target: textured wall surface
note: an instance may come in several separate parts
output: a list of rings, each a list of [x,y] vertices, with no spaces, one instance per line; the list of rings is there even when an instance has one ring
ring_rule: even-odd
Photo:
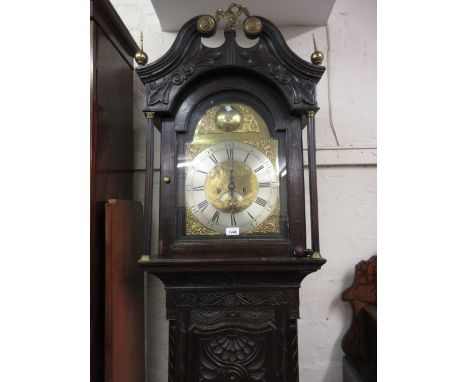
[[[340,299],[342,291],[352,283],[355,263],[376,254],[376,0],[337,0],[329,20],[328,27],[282,27],[281,31],[293,51],[307,61],[312,51],[312,32],[316,37],[319,47],[325,54],[326,71],[318,87],[318,101],[321,109],[317,115],[317,147],[320,235],[322,255],[329,260],[322,270],[305,278],[301,290],[301,319],[299,323],[299,356],[301,380],[305,382],[333,382],[342,380],[342,361],[341,338],[350,325],[351,308]],[[167,357],[168,327],[165,317],[165,293],[161,282],[151,276],[147,280],[147,382],[167,382]],[[176,33],[161,32],[160,24],[150,0],[111,0],[136,41],[142,29],[145,36],[145,49],[151,62],[165,53],[175,39]],[[135,199],[143,201],[145,156],[145,120],[141,111],[144,105],[143,88],[135,76],[134,101],[135,157],[134,166],[138,170],[134,185]],[[219,33],[206,44],[219,45],[222,41],[222,34]],[[156,197],[153,215],[158,216],[158,201]],[[155,175],[155,190],[159,189],[159,177]],[[159,159],[156,155],[156,172],[159,167]],[[156,148],[159,144],[159,137],[156,133]],[[157,234],[157,220],[153,226]]]

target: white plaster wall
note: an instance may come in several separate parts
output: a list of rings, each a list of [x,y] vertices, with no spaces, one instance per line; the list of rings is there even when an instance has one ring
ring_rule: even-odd
[[[301,319],[299,323],[299,351],[300,377],[303,382],[333,382],[342,380],[342,363],[341,338],[350,325],[351,308],[341,300],[342,291],[352,283],[355,263],[376,254],[376,0],[337,0],[330,17],[328,27],[282,27],[281,31],[292,50],[305,60],[309,60],[312,49],[311,33],[315,34],[319,48],[325,53],[327,70],[318,87],[318,102],[321,109],[317,115],[317,147],[320,235],[322,255],[329,260],[322,270],[305,278],[300,291],[301,301]],[[168,326],[165,317],[165,294],[161,282],[155,278],[147,278],[147,382],[167,382],[167,358]],[[151,62],[162,56],[174,41],[176,33],[161,32],[160,24],[150,0],[111,0],[136,41],[142,29],[145,37],[145,49]],[[143,88],[135,75],[134,110],[135,148],[136,152],[134,166],[138,170],[135,180],[135,199],[143,201],[145,156],[145,120],[141,111],[144,106]],[[222,38],[218,33],[209,44],[219,44]],[[158,198],[154,202],[154,215],[158,216]],[[155,175],[155,189],[159,190],[159,177]],[[152,225],[157,234],[157,220]],[[158,148],[159,140],[158,133],[155,139]],[[159,169],[159,157],[154,168]]]

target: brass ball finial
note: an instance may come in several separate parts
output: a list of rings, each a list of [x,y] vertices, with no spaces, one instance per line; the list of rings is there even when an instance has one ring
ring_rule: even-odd
[[[324,57],[323,53],[317,49],[316,40],[314,34],[313,36],[314,52],[312,53],[311,58],[311,62],[316,65],[321,65],[323,61]]]
[[[148,58],[147,54],[143,51],[143,34],[141,31],[140,36],[140,49],[136,52],[135,57],[135,59],[138,65],[144,65],[148,62]]]
[[[211,37],[216,32],[217,24],[215,18],[209,15],[203,15],[198,19],[197,24],[197,29],[203,36],[207,37]]]
[[[260,19],[254,16],[248,16],[244,21],[243,26],[244,32],[246,36],[247,37],[251,39],[255,39],[261,32],[263,28],[263,24]]]

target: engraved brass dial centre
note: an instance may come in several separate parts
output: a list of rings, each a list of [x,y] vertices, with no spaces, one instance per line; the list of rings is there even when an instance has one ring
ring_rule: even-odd
[[[245,164],[240,162],[223,162],[212,169],[207,176],[204,187],[207,199],[217,210],[230,213],[237,213],[242,211],[249,207],[254,201],[258,192],[258,183],[257,178],[251,168]]]

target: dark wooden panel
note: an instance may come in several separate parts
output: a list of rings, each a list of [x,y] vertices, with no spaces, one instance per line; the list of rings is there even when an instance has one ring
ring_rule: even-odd
[[[154,249],[155,252],[162,254],[167,247],[171,247],[176,239],[176,218],[177,202],[176,197],[177,193],[176,160],[175,154],[176,150],[176,134],[174,130],[174,122],[163,120],[161,126],[161,144],[160,153],[161,157],[160,166],[161,169],[160,174],[161,179],[166,176],[173,181],[169,183],[160,182],[160,199],[159,222],[163,222],[166,224],[159,224],[159,236],[158,248]],[[149,242],[150,237],[144,239]],[[148,191],[153,193],[153,190]]]
[[[144,277],[136,262],[141,252],[143,215],[141,203],[133,201],[111,200],[105,207],[105,328],[105,382],[144,382]]]
[[[104,330],[103,322],[104,312],[104,219],[103,206],[106,201],[111,198],[132,199],[132,159],[133,153],[132,130],[132,107],[133,97],[132,72],[122,58],[120,54],[103,33],[99,26],[93,25],[95,49],[92,96],[93,94],[91,136],[91,282],[92,356],[92,371],[96,370],[95,381],[102,381],[104,370],[103,350]],[[121,78],[117,82],[114,78]]]
[[[104,291],[103,278],[98,276],[104,272],[103,257],[98,255],[104,251],[103,246],[104,241],[98,239],[104,235],[103,226],[104,219],[102,210],[94,199],[95,189],[95,155],[97,124],[96,101],[96,75],[97,27],[96,23],[91,20],[90,29],[90,47],[91,65],[90,88],[90,142],[91,146],[90,153],[90,199],[91,203],[90,210],[90,356],[91,382],[102,380],[104,375],[104,339],[103,304],[104,300],[103,291]]]
[[[289,122],[289,127],[287,130],[287,141],[286,148],[288,157],[287,168],[288,174],[287,178],[288,182],[288,203],[290,207],[289,219],[290,229],[290,237],[296,248],[306,248],[305,211],[304,180],[302,150],[302,136],[300,122],[300,117],[294,120]]]
[[[98,28],[97,41],[98,48],[97,53],[97,119],[98,131],[95,150],[96,158],[96,169],[99,179],[113,171],[131,170],[133,165],[133,134],[132,130],[133,114],[133,73],[121,57],[119,52],[103,32],[101,28]],[[111,191],[116,187],[112,184],[104,183],[97,186],[98,194],[96,196],[98,200],[108,197],[111,192],[117,192],[124,195],[110,195],[117,198],[126,197],[131,197],[131,188],[127,185],[117,187],[118,191]]]
[[[248,322],[248,317],[262,317],[258,312],[265,313],[257,309],[253,310],[222,311],[218,310],[202,311],[202,314],[192,310],[191,315],[197,317],[197,313],[205,320],[200,323],[206,327],[202,329],[194,325],[189,331],[188,345],[199,357],[188,357],[187,374],[189,381],[249,381],[254,380],[277,381],[275,374],[276,369],[274,361],[275,352],[270,351],[274,345],[275,326],[269,322],[262,321],[252,323]],[[230,320],[217,319],[210,323],[210,317],[227,315]],[[234,320],[238,317],[251,325]]]
[[[90,155],[90,197],[91,201],[90,220],[90,271],[91,367],[91,381],[104,381],[104,273],[104,203],[111,198],[119,198],[128,199],[132,198],[132,173],[133,141],[132,137],[133,73],[133,56],[137,48],[136,44],[108,0],[90,1],[90,55],[91,59],[90,94],[90,140],[91,146]]]
[[[260,274],[253,275],[253,279],[242,274],[223,274],[226,283],[205,287],[212,284],[212,276],[199,274],[189,276],[183,281],[173,281],[178,275],[174,273],[170,276],[171,281],[162,274],[157,275],[166,281],[167,301],[167,316],[170,321],[170,330],[169,341],[170,347],[169,380],[176,382],[206,382],[243,381],[294,382],[298,380],[297,326],[296,321],[298,317],[298,287],[302,276],[297,273],[280,286],[273,279],[269,281]],[[197,279],[200,284],[197,288],[192,288]],[[231,282],[233,276],[235,281]]]
[[[312,247],[311,249],[312,253],[320,253],[319,238],[318,208],[317,178],[316,169],[316,152],[315,129],[315,112],[309,112],[307,115],[307,131],[309,174],[310,209],[311,229],[311,237]]]

